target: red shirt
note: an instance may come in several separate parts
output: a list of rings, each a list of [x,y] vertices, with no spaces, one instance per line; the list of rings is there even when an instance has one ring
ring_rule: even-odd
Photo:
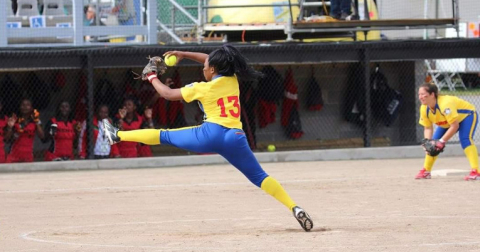
[[[8,119],[7,115],[2,118],[0,118],[0,151],[2,151],[3,153],[4,147],[4,130],[7,125]]]
[[[55,156],[60,157],[73,157],[73,144],[76,137],[75,129],[75,125],[76,121],[74,120],[65,122],[63,121],[59,121],[55,118],[51,118],[51,124],[57,124],[57,128],[55,136],[53,138],[52,144],[49,149]]]
[[[124,157],[138,157],[138,153],[137,149],[139,143],[135,142],[122,141],[117,144],[121,156]],[[145,121],[144,121],[143,117],[137,114],[135,114],[132,121],[129,124],[126,119],[123,119],[122,128],[123,131],[127,131],[132,130],[141,129]],[[118,114],[116,118],[119,118]]]
[[[5,162],[5,158],[4,141],[4,130],[7,125],[8,119],[8,117],[4,116],[4,118],[0,118],[0,163],[4,163]]]
[[[35,123],[31,121],[26,124],[25,125],[25,121],[21,123],[17,122],[14,127],[14,130],[16,139],[14,143],[12,145],[12,149],[11,153],[13,154],[22,153],[31,153],[33,156],[33,147],[34,139],[36,131],[36,125]]]

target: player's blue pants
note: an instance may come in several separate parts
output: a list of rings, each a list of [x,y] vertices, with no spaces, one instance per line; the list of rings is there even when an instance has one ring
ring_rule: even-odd
[[[463,149],[464,149],[469,146],[474,144],[473,142],[473,138],[478,122],[478,116],[477,112],[473,111],[465,111],[469,113],[469,114],[464,120],[459,123],[459,128],[458,130],[460,142]],[[434,133],[433,138],[434,139],[441,139],[442,137],[448,129],[449,128],[445,128],[437,127]],[[460,110],[459,113],[461,113]]]
[[[169,145],[194,152],[201,153],[210,153],[215,152],[222,156],[245,175],[252,183],[259,187],[265,178],[268,176],[257,161],[250,148],[244,132],[239,129],[231,129],[213,123],[205,122],[199,126],[165,130],[161,130],[160,135],[160,143]]]

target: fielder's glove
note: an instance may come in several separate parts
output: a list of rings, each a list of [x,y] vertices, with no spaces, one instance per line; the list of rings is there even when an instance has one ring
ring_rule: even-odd
[[[161,57],[157,56],[154,57],[148,57],[149,61],[148,63],[144,68],[141,75],[134,73],[136,76],[135,80],[136,79],[149,80],[149,81],[153,78],[147,78],[150,76],[154,76],[156,77],[165,73],[167,67],[164,61]]]
[[[423,139],[422,141],[422,145],[425,150],[428,154],[429,155],[434,157],[435,156],[439,155],[443,151],[445,147],[445,143],[438,140],[427,139]]]

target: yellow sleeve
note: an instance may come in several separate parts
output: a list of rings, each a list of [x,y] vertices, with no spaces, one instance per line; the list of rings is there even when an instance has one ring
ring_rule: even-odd
[[[180,90],[183,98],[187,103],[189,103],[195,100],[202,101],[203,98],[207,92],[207,86],[205,82],[197,82],[187,85]]]
[[[420,115],[419,124],[425,127],[431,127],[432,125],[432,124],[428,118],[426,112],[427,111],[426,106],[421,106],[420,111]]]
[[[448,123],[451,124],[456,120],[457,120],[459,115],[458,114],[457,107],[455,103],[455,102],[451,101],[453,102],[448,102],[444,107],[442,112],[444,115]]]

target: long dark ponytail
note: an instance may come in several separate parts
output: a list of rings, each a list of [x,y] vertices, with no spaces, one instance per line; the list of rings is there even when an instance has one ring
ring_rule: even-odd
[[[231,76],[236,75],[239,79],[244,81],[255,80],[263,76],[262,72],[259,72],[248,66],[246,58],[234,47],[230,45],[223,45],[222,47],[214,51],[209,54],[209,66],[214,67],[217,73],[223,76]]]

